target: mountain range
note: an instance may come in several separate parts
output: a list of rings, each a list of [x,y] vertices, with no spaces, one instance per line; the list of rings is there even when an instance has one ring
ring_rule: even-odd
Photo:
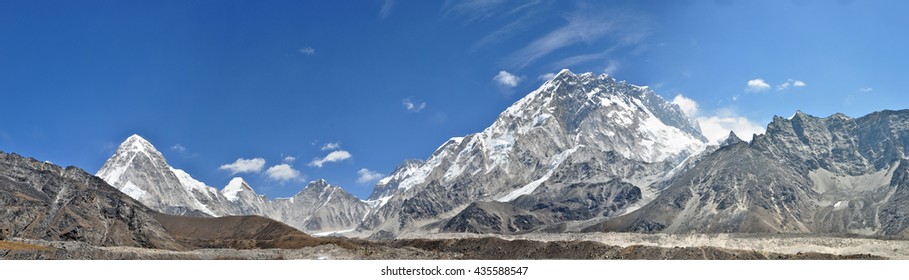
[[[800,112],[789,118],[775,117],[763,134],[746,143],[733,133],[717,144],[708,143],[695,120],[648,88],[619,81],[607,75],[575,74],[565,69],[508,108],[484,131],[447,140],[427,160],[407,160],[378,182],[368,200],[362,200],[323,180],[312,181],[293,197],[273,199],[257,194],[242,178],[235,178],[221,190],[203,184],[182,170],[171,167],[153,145],[135,134],[127,139],[97,173],[98,177],[150,208],[168,214],[198,216],[258,215],[268,217],[313,234],[336,234],[384,239],[444,232],[462,232],[512,234],[535,232],[608,231],[688,233],[744,232],[749,233],[821,233],[907,237],[909,209],[906,205],[909,168],[905,152],[909,144],[909,111],[880,111],[857,119],[837,114],[822,119]]]
[[[329,185],[324,179],[311,182],[298,193],[290,198],[269,199],[256,193],[241,177],[234,178],[220,191],[195,179],[182,170],[171,167],[160,152],[150,143],[140,136],[132,135],[121,144],[115,153],[101,168],[96,175],[124,193],[155,210],[166,214],[216,217],[227,216],[254,215],[272,218],[304,231],[314,233],[351,230],[359,224],[370,210],[367,203],[358,199],[337,186]]]

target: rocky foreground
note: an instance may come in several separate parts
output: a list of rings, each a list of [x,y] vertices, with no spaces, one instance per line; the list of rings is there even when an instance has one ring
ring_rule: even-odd
[[[655,244],[661,242],[671,246],[639,245],[618,246],[606,244],[618,236],[601,237],[606,242],[586,240],[539,241],[520,239],[508,240],[496,237],[472,237],[429,239],[406,239],[382,242],[371,242],[362,240],[322,238],[323,244],[293,248],[295,244],[286,242],[274,248],[257,248],[237,249],[246,245],[221,248],[199,248],[184,250],[166,250],[118,246],[106,247],[71,241],[14,240],[0,241],[0,258],[7,259],[201,259],[213,260],[238,259],[263,260],[307,259],[360,259],[369,260],[392,259],[487,259],[492,260],[541,259],[604,260],[608,259],[655,260],[669,259],[678,260],[784,260],[807,259],[817,260],[840,259],[867,259],[908,258],[909,242],[865,239],[831,240],[825,249],[818,241],[804,246],[820,246],[821,251],[870,250],[883,255],[859,254],[839,254],[804,252],[780,253],[785,246],[760,249],[733,249],[710,246],[678,247],[672,245],[673,239],[666,236],[642,235],[628,241],[646,244]],[[739,247],[743,244],[760,241],[766,242],[772,238],[742,238],[738,244],[735,238],[717,238],[714,243],[726,242],[734,247]],[[781,244],[807,241],[803,239],[782,238],[774,244]],[[688,241],[704,237],[680,237],[675,241]],[[184,243],[187,247],[193,247],[193,243]],[[889,252],[883,248],[892,248]]]

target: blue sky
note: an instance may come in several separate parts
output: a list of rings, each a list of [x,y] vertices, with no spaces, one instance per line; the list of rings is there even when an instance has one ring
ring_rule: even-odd
[[[540,85],[545,75],[567,67],[574,72],[606,73],[635,84],[647,85],[668,100],[674,101],[699,120],[709,138],[733,129],[741,134],[760,133],[775,114],[787,117],[797,110],[821,117],[840,112],[856,117],[878,110],[908,108],[906,79],[909,51],[908,1],[420,1],[0,1],[0,149],[96,172],[121,141],[135,132],[156,145],[172,165],[219,189],[234,176],[244,176],[258,192],[274,197],[293,196],[307,181],[324,178],[365,199],[379,175],[388,174],[406,158],[426,159],[446,139],[480,131],[513,102]]]

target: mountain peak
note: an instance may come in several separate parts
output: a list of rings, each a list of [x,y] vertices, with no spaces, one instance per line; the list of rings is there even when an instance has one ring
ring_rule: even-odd
[[[228,200],[233,201],[237,201],[239,198],[239,192],[246,190],[252,190],[250,186],[245,181],[242,177],[234,177],[221,191],[222,195],[224,195]]]
[[[800,110],[798,110],[788,119],[791,120],[801,119],[803,120],[807,118],[817,118],[813,116],[805,113]]]
[[[568,69],[561,69],[551,80],[564,79],[568,77],[573,77],[576,75]]]
[[[152,155],[156,155],[160,157],[163,157],[159,151],[148,141],[142,137],[137,134],[133,134],[120,144],[117,151],[118,154],[126,154],[130,152],[141,152],[147,154],[150,158]]]
[[[148,141],[139,135],[137,134],[133,134],[127,138],[125,142],[140,141],[145,143],[149,143]]]
[[[723,147],[739,143],[740,142],[744,142],[732,131],[730,131],[730,132],[726,139],[720,142],[720,146]]]
[[[836,113],[827,118],[838,119],[843,119],[847,120],[852,119],[852,118],[842,113]]]
[[[312,181],[305,187],[308,188],[315,188],[322,189],[328,187],[330,187],[330,184],[324,179],[317,179],[319,180]]]
[[[147,160],[146,162],[150,163],[153,168],[162,170],[168,168],[167,164],[162,155],[152,144],[137,134],[133,134],[121,143],[115,153],[104,165],[98,172],[96,176],[100,177],[112,185],[117,186],[120,178],[138,156],[143,155]],[[141,197],[138,194],[135,198]]]

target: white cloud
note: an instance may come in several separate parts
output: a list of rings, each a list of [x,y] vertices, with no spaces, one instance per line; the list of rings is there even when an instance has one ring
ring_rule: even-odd
[[[316,50],[310,47],[299,48],[299,52],[305,55],[314,55]]]
[[[780,91],[784,90],[790,87],[790,86],[795,87],[804,87],[808,85],[804,82],[800,80],[788,79],[787,81],[777,86],[777,90]]]
[[[238,158],[234,163],[226,164],[219,167],[220,170],[227,170],[231,171],[231,174],[244,173],[256,173],[261,172],[266,162],[263,158],[256,158],[250,159]]]
[[[293,180],[303,180],[301,173],[297,170],[293,169],[289,164],[281,164],[270,167],[266,171],[269,180],[279,181],[283,182]]]
[[[385,0],[379,12],[379,17],[382,18],[386,18],[390,15],[395,2],[394,0]]]
[[[418,112],[422,110],[426,107],[426,102],[421,102],[415,103],[408,98],[402,100],[402,103],[406,109],[407,110],[411,112]]]
[[[325,144],[320,148],[320,149],[324,151],[329,150],[335,150],[340,148],[340,144],[337,142],[330,142]]]
[[[494,81],[496,81],[500,85],[505,87],[512,88],[516,86],[521,80],[521,78],[514,75],[506,71],[502,70],[494,77]]]
[[[357,182],[363,184],[380,179],[384,177],[384,175],[380,173],[366,169],[367,168],[362,168],[357,172],[358,176]]]
[[[333,151],[327,155],[323,158],[319,159],[318,158],[309,163],[309,166],[317,167],[321,168],[325,163],[338,162],[351,158],[351,154],[349,152],[342,150],[336,150],[338,151]]]
[[[556,75],[556,73],[549,72],[551,73],[546,73],[539,76],[538,77],[539,80],[544,81],[548,81],[555,77]]]
[[[672,101],[672,103],[678,105],[686,115],[697,120],[704,135],[710,143],[716,143],[726,138],[731,130],[744,141],[751,141],[753,134],[762,134],[766,127],[745,117],[740,116],[732,109],[728,108],[719,110],[712,115],[701,115],[699,104],[695,101],[682,95],[677,95]]]
[[[726,113],[722,113],[717,115],[697,118],[702,131],[705,136],[711,143],[715,143],[726,138],[731,130],[744,141],[751,141],[754,134],[762,134],[765,130],[765,126],[759,124],[744,117],[736,115],[733,111],[729,111]]]
[[[772,87],[762,79],[758,78],[758,79],[749,80],[747,83],[746,91],[749,92],[760,92],[768,90]]]
[[[699,109],[699,105],[695,101],[680,94],[675,96],[671,102],[672,103],[678,105],[685,114],[692,118],[698,117]]]
[[[296,159],[295,157],[291,156],[285,156],[283,160],[284,162],[289,164],[294,162]]]
[[[607,65],[603,72],[611,76],[613,76],[618,70],[620,66],[619,62],[614,60],[610,60]]]
[[[187,151],[186,147],[185,147],[180,144],[176,144],[170,148],[171,150],[176,151],[182,153]]]
[[[873,88],[869,87],[865,88],[860,88],[859,91],[862,92],[866,92],[864,93],[871,92],[873,91]]]
[[[784,82],[784,83],[777,86],[777,90],[779,91],[787,89],[790,85],[790,83],[788,82]]]

